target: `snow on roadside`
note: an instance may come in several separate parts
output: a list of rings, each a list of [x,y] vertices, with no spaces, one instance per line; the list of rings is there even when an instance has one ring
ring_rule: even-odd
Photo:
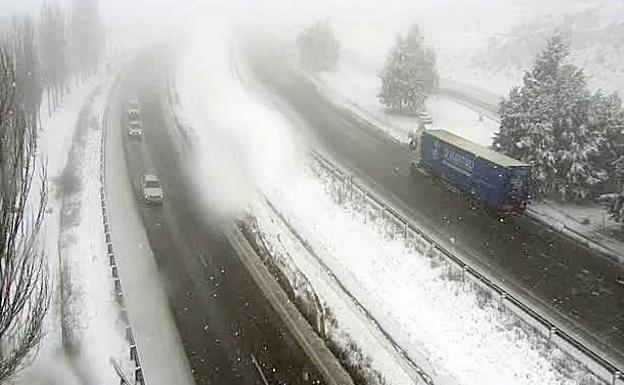
[[[45,251],[51,283],[53,282],[50,307],[44,323],[44,338],[37,351],[25,365],[33,364],[31,368],[26,368],[25,372],[15,378],[13,382],[20,383],[24,382],[21,377],[32,376],[32,373],[46,373],[57,377],[62,376],[70,382],[73,377],[60,351],[62,342],[60,321],[59,288],[56,283],[59,279],[58,273],[59,265],[58,246],[60,227],[60,221],[59,217],[62,204],[62,197],[58,194],[55,182],[60,176],[64,168],[71,147],[73,134],[76,126],[81,107],[94,86],[94,81],[89,81],[72,90],[64,99],[62,103],[53,114],[49,116],[46,108],[41,107],[41,126],[39,130],[38,145],[37,167],[29,201],[34,203],[38,198],[38,193],[41,183],[39,176],[39,166],[41,161],[45,164],[47,176],[48,198],[45,217],[40,230],[41,248]],[[30,384],[30,379],[24,383]]]
[[[371,384],[407,384],[418,383],[418,375],[409,368],[403,367],[401,363],[402,357],[398,357],[396,350],[375,328],[371,321],[365,317],[355,304],[301,244],[267,205],[263,203],[255,203],[252,212],[261,231],[262,238],[271,252],[271,256],[286,276],[299,297],[308,298],[310,291],[317,296],[325,310],[323,322],[326,338],[341,349],[355,356],[359,350],[362,354],[359,369],[368,375]],[[375,371],[380,376],[375,379]]]
[[[65,173],[71,172],[76,180],[67,180],[64,174],[63,183],[70,183],[69,189],[77,188],[66,193],[61,220],[61,231],[60,248],[61,252],[64,299],[68,304],[65,308],[66,332],[65,344],[69,346],[75,357],[74,361],[83,378],[88,378],[91,384],[107,384],[119,381],[108,359],[112,358],[122,363],[127,372],[133,367],[128,359],[128,346],[124,336],[124,327],[114,291],[113,282],[106,253],[106,247],[100,202],[100,181],[99,177],[101,148],[102,120],[112,82],[109,77],[104,85],[99,87],[89,105],[83,108],[74,139],[72,150]],[[72,187],[72,183],[80,183]]]
[[[280,209],[297,231],[310,244],[338,278],[376,318],[381,323],[386,325],[400,345],[409,352],[416,348],[427,355],[435,367],[458,379],[463,384],[578,384],[596,380],[585,372],[568,365],[563,373],[556,358],[559,353],[552,353],[549,359],[534,343],[535,337],[507,322],[493,305],[480,303],[477,296],[461,289],[457,283],[444,278],[444,270],[417,252],[405,246],[401,239],[394,240],[385,238],[379,231],[379,223],[372,222],[361,213],[361,207],[353,206],[347,209],[335,203],[327,192],[323,181],[312,175],[305,175],[276,190],[269,197]]]
[[[35,384],[59,381],[70,384],[77,383],[110,384],[118,381],[109,361],[111,357],[121,361],[123,367],[129,368],[127,346],[119,319],[119,309],[114,299],[110,274],[105,254],[106,250],[100,205],[99,182],[101,126],[101,118],[112,82],[109,76],[87,82],[67,96],[62,106],[49,119],[44,117],[40,137],[40,156],[47,161],[49,196],[46,216],[42,232],[44,247],[47,255],[54,292],[46,322],[46,335],[34,364],[15,379],[17,383]],[[63,351],[64,345],[71,348],[74,360],[68,360]],[[60,295],[70,293],[71,297],[64,304]]]
[[[377,74],[371,69],[355,63],[350,59],[343,58],[333,70],[321,73],[313,77],[317,85],[334,103],[341,105],[387,132],[391,136],[400,142],[405,143],[409,142],[408,134],[410,130],[414,130],[418,125],[418,120],[414,117],[389,114],[379,102],[377,96],[380,84]],[[440,95],[432,95],[427,101],[427,110],[433,119],[433,123],[429,128],[442,128],[485,146],[491,146],[493,135],[498,129],[497,122],[449,99]]]

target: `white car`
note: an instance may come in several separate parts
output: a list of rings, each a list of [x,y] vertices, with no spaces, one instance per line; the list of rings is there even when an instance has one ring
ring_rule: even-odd
[[[139,122],[129,122],[128,125],[128,134],[131,139],[136,139],[140,140],[143,134],[143,131]]]
[[[162,206],[164,198],[164,194],[159,180],[157,176],[152,174],[146,174],[141,177],[140,186],[141,198],[144,203],[150,205]]]
[[[136,99],[130,99],[127,104],[127,117],[129,122],[140,122],[140,107],[138,99],[134,98]]]
[[[129,100],[127,105],[128,109],[128,112],[132,111],[136,111],[138,113],[140,108],[139,106],[139,102],[138,98],[133,98]]]

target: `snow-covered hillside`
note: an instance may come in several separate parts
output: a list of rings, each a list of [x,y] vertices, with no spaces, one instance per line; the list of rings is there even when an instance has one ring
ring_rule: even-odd
[[[624,6],[618,2],[590,2],[582,7],[573,7],[565,13],[551,14],[512,25],[489,39],[487,46],[476,53],[469,64],[476,74],[492,75],[508,86],[518,82],[523,70],[529,68],[547,39],[557,30],[569,41],[571,50],[570,62],[584,69],[592,88],[602,88],[609,92],[617,91],[621,94],[624,89],[624,72],[620,64],[624,58],[624,47],[621,43],[624,36],[624,28],[620,22],[624,13]]]
[[[571,39],[571,60],[575,64],[585,68],[592,88],[602,88],[610,92],[624,90],[624,74],[620,65],[624,52],[620,45],[624,31],[620,22],[624,14],[624,5],[620,2],[605,0],[579,1],[555,1],[541,2],[532,0],[512,1],[449,1],[442,2],[394,2],[390,5],[357,5],[347,13],[335,12],[316,17],[326,17],[331,21],[338,39],[342,45],[342,57],[374,72],[380,72],[386,55],[398,35],[405,33],[411,23],[418,23],[424,34],[426,43],[435,49],[440,77],[448,78],[501,95],[506,95],[511,87],[521,82],[524,69],[529,69],[536,54],[556,29]]]

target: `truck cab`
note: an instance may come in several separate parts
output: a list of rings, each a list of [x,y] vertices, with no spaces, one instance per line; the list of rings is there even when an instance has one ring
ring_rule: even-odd
[[[422,121],[416,129],[412,129],[408,134],[408,148],[410,151],[410,159],[411,157],[410,166],[411,172],[415,172],[418,168],[420,163],[421,157],[421,148],[422,134],[426,129],[425,125]]]

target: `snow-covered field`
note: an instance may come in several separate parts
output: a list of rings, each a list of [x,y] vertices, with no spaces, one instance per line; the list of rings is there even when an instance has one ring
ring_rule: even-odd
[[[119,308],[115,300],[107,260],[100,205],[100,184],[99,175],[100,163],[101,119],[111,83],[110,77],[101,77],[81,86],[66,97],[61,107],[49,118],[44,117],[40,137],[40,156],[46,160],[49,185],[49,199],[42,233],[54,291],[50,309],[46,321],[46,336],[32,366],[14,380],[19,384],[45,384],[51,381],[61,381],[67,384],[81,383],[106,384],[118,382],[109,360],[114,357],[126,369],[130,369],[127,346],[119,318]],[[63,343],[72,349],[69,357],[63,350]]]
[[[379,102],[377,96],[380,85],[380,81],[374,68],[363,66],[351,59],[343,58],[335,69],[318,74],[314,78],[317,84],[333,100],[386,131],[394,138],[400,142],[405,143],[409,141],[408,134],[410,130],[415,130],[418,125],[418,120],[413,117],[389,114]],[[499,127],[497,122],[443,96],[435,95],[428,99],[426,105],[427,110],[433,119],[433,123],[429,128],[443,128],[485,146],[491,145],[493,136]]]

